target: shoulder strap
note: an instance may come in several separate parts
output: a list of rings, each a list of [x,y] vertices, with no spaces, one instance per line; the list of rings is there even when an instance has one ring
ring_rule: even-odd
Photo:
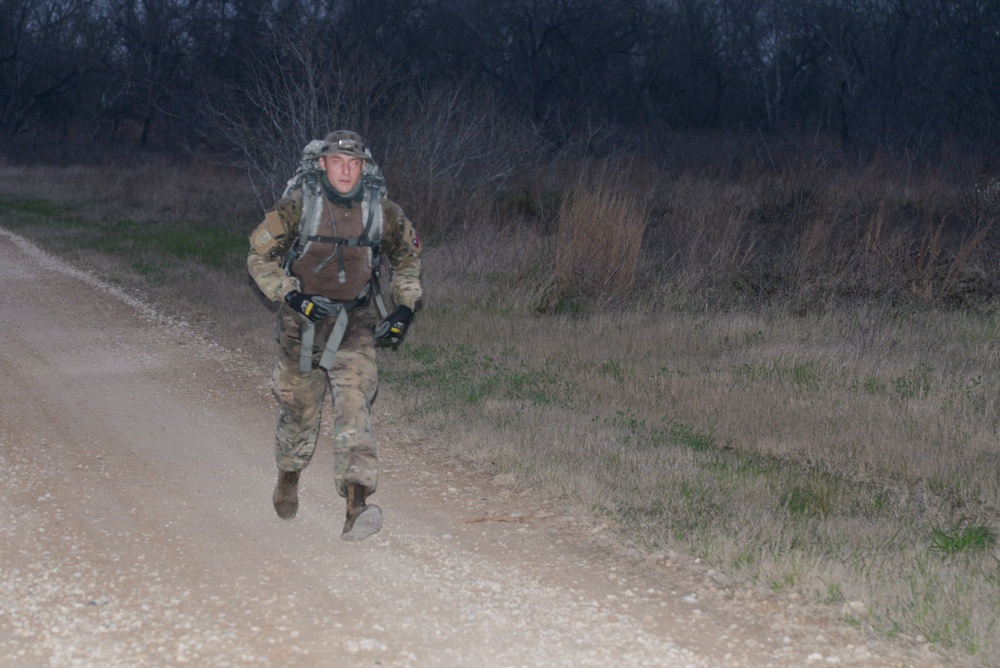
[[[380,244],[383,222],[383,216],[381,201],[387,194],[387,184],[377,164],[369,156],[364,167],[361,179],[364,190],[364,196],[362,202],[362,220],[366,221],[362,238],[372,242],[376,249]]]
[[[286,257],[284,265],[287,272],[292,263],[304,253],[309,243],[309,237],[316,234],[322,211],[322,188],[320,178],[322,174],[319,163],[319,156],[325,145],[323,140],[313,139],[303,149],[301,162],[296,172],[287,182],[282,197],[287,197],[297,189],[302,191],[303,196],[302,211],[299,223],[298,235]]]
[[[384,216],[382,205],[382,200],[387,194],[387,184],[377,164],[369,158],[366,162],[362,177],[362,182],[365,192],[362,202],[362,218],[365,222],[365,227],[361,238],[371,243],[372,251],[371,259],[372,271],[371,292],[382,319],[388,316],[388,312],[381,295],[381,257],[380,250]]]
[[[381,236],[383,215],[380,196],[374,189],[366,187],[361,206],[362,220],[365,221],[365,226],[361,236],[361,240],[369,242],[375,247],[379,247]]]
[[[305,253],[309,245],[316,237],[322,214],[322,203],[323,199],[318,171],[306,175],[299,183],[303,198],[302,209],[297,236],[285,259],[285,267],[287,271],[293,262]]]

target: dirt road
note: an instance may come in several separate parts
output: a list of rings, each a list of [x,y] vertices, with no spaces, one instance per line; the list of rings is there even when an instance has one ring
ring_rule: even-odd
[[[550,510],[499,480],[427,463],[425,442],[396,425],[392,397],[380,397],[375,423],[384,469],[376,499],[387,517],[383,531],[360,544],[339,540],[344,505],[333,489],[330,452],[321,452],[302,478],[300,515],[291,523],[277,519],[271,507],[274,404],[266,387],[268,373],[239,354],[201,340],[190,328],[41,252],[18,237],[0,232],[0,334],[0,472],[0,666],[508,666],[703,666],[936,665],[928,652],[866,642],[860,631],[815,617],[794,601],[734,596],[716,584],[711,572],[667,557],[641,558],[615,545],[600,526]]]

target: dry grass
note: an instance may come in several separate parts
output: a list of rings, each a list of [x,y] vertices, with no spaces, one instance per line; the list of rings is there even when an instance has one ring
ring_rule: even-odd
[[[607,518],[626,539],[653,550],[678,549],[706,560],[738,586],[796,590],[823,604],[863,601],[868,623],[884,634],[922,634],[975,664],[997,652],[1000,575],[992,542],[947,554],[934,545],[935,531],[953,531],[963,523],[986,528],[988,536],[1000,529],[1000,448],[997,444],[999,370],[995,321],[973,314],[852,308],[803,318],[779,309],[691,315],[608,312],[581,317],[530,318],[522,303],[491,282],[476,285],[467,277],[465,296],[434,289],[438,255],[430,254],[427,261],[432,304],[402,354],[387,361],[386,377],[409,401],[408,415],[422,431],[447,444],[454,457],[495,472],[513,473],[527,486],[540,488],[566,503]]]
[[[551,297],[557,300],[587,297],[616,298],[635,289],[642,241],[649,214],[648,205],[632,190],[629,170],[610,162],[583,170],[576,185],[566,194],[559,210]],[[548,310],[556,308],[553,303]]]
[[[1000,220],[1000,190],[988,179],[950,175],[929,169],[889,175],[881,164],[857,167],[793,163],[777,171],[762,170],[734,177],[682,173],[668,176],[654,201],[643,255],[648,269],[696,300],[724,307],[736,304],[787,303],[801,312],[818,311],[844,303],[871,299],[980,307],[997,293],[1000,277],[995,260]]]
[[[4,165],[0,160],[0,182],[5,196],[32,199],[78,202],[82,200],[89,202],[89,215],[106,218],[119,217],[152,224],[185,222],[213,225],[227,230],[242,229],[249,220],[262,216],[263,211],[255,202],[242,174],[237,170],[223,165],[197,162],[178,164],[162,159],[152,158],[127,168],[119,165],[89,166],[70,165],[65,167]]]

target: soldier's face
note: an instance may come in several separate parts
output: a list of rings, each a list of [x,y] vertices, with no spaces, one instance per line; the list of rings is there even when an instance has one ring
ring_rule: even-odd
[[[351,193],[361,178],[363,166],[363,160],[359,158],[342,154],[335,154],[320,157],[320,165],[324,170],[330,183],[337,192],[343,195]]]

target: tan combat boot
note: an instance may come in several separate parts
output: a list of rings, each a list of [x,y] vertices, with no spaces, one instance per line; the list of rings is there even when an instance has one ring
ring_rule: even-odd
[[[382,525],[382,511],[377,505],[367,505],[365,501],[367,491],[364,486],[356,483],[347,483],[347,512],[341,538],[350,541],[360,541],[379,531]]]
[[[285,519],[291,519],[295,517],[298,508],[297,485],[300,474],[298,471],[290,472],[279,471],[279,475],[277,484],[274,490],[272,499],[275,511],[280,518]]]

